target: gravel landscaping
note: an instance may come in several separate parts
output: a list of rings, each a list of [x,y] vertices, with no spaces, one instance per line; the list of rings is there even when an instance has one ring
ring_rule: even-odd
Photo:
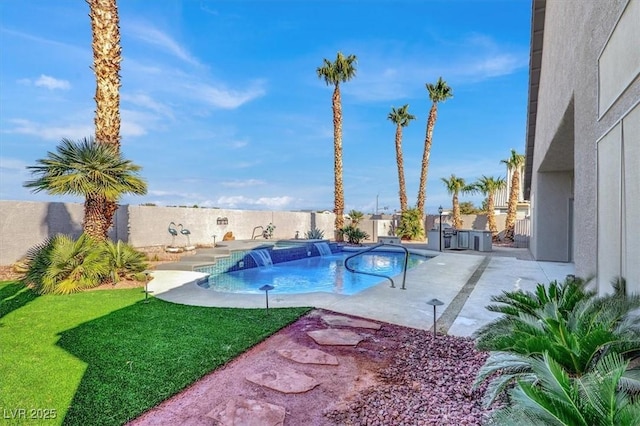
[[[403,341],[392,362],[378,374],[379,381],[376,385],[362,392],[346,409],[327,412],[326,416],[333,424],[348,425],[436,425],[482,425],[491,411],[482,407],[482,394],[484,386],[475,392],[471,392],[471,386],[479,369],[489,355],[475,350],[473,339],[450,336],[439,336],[434,340],[431,332],[393,327],[398,339]]]

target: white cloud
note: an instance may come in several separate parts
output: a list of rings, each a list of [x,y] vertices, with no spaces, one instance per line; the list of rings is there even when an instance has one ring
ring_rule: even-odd
[[[131,31],[132,35],[140,40],[149,44],[154,45],[170,53],[188,63],[192,65],[200,66],[199,62],[187,49],[182,46],[167,34],[150,25],[141,23],[130,23],[125,28]]]
[[[222,196],[217,199],[217,204],[229,208],[240,208],[246,206],[276,208],[282,208],[292,203],[294,199],[288,196],[274,197],[268,197],[250,198],[243,196]]]
[[[63,126],[50,126],[37,123],[24,119],[11,119],[7,121],[14,126],[4,132],[9,133],[22,134],[34,136],[47,140],[54,140],[58,141],[64,138],[75,140],[84,138],[94,134],[94,128],[92,124],[70,124]]]
[[[266,94],[262,81],[255,81],[251,83],[250,87],[244,90],[233,90],[220,86],[218,87],[203,83],[195,85],[188,85],[187,87],[193,95],[202,101],[217,107],[225,109],[234,109],[252,100],[260,97]]]
[[[44,87],[50,90],[60,89],[67,90],[71,88],[70,84],[67,80],[63,80],[57,79],[53,77],[42,74],[38,79],[34,81],[35,86]]]
[[[262,180],[254,179],[248,179],[246,180],[235,180],[222,182],[221,185],[225,187],[234,188],[249,187],[266,184],[266,182]]]
[[[170,107],[166,105],[156,101],[148,95],[141,93],[131,94],[123,93],[121,96],[122,101],[129,102],[133,104],[147,109],[166,117],[170,118],[174,118],[174,114]]]

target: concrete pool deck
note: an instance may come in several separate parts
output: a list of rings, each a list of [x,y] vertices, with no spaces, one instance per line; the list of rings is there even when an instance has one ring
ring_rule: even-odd
[[[445,304],[436,308],[437,328],[439,333],[460,336],[471,336],[478,328],[499,316],[485,309],[490,303],[491,296],[518,289],[532,291],[538,283],[548,283],[554,280],[564,280],[567,275],[574,274],[574,263],[542,262],[531,260],[528,250],[497,247],[492,252],[456,251],[437,252],[426,250],[423,244],[405,244],[410,250],[436,257],[406,272],[406,290],[401,289],[401,278],[395,279],[397,288],[391,288],[388,280],[352,296],[319,292],[293,295],[269,294],[269,308],[308,306],[419,329],[431,329],[433,325],[433,307],[426,302],[436,297]],[[197,272],[178,270],[154,270],[148,288],[156,298],[180,304],[217,307],[265,308],[265,296],[217,292],[197,286],[197,281],[204,278],[206,274]]]

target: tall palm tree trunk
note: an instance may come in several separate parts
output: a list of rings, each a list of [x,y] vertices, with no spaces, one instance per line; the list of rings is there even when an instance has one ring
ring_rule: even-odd
[[[95,124],[96,142],[115,146],[118,151],[120,147],[120,129],[121,125],[120,112],[120,63],[122,59],[121,52],[118,9],[116,0],[86,0],[90,7],[90,14],[92,32],[93,68],[96,78],[96,91],[95,96],[96,108],[94,120]],[[118,207],[116,202],[107,202],[104,206],[105,223],[103,231],[105,239],[112,224],[114,214]]]
[[[489,228],[492,236],[492,240],[496,242],[498,233],[494,210],[495,210],[494,205],[494,195],[491,191],[487,197],[487,216]]]
[[[97,241],[102,241],[106,240],[105,228],[107,220],[105,213],[106,209],[105,208],[108,203],[104,197],[90,194],[86,196],[84,206],[84,218],[83,229],[84,233],[88,235]]]
[[[507,216],[505,226],[505,240],[513,242],[515,238],[515,223],[517,210],[517,206],[519,199],[519,171],[517,167],[513,170],[508,206]]]
[[[459,201],[458,194],[454,193],[452,198],[453,212],[453,224],[454,228],[459,229],[463,228],[462,227],[462,222],[461,218]]]
[[[398,125],[396,129],[395,140],[395,144],[397,164],[398,171],[399,191],[400,210],[403,212],[407,210],[407,202],[406,187],[404,170],[402,148],[402,126]]]
[[[437,116],[437,103],[434,102],[431,107],[428,118],[422,162],[421,169],[421,174],[419,184],[419,188],[416,207],[420,214],[422,227],[424,225],[424,216],[425,212],[424,210],[426,195],[426,187],[430,154],[431,149],[433,132]]]
[[[334,212],[336,216],[335,220],[336,238],[337,241],[342,241],[342,233],[340,231],[344,226],[344,198],[343,175],[342,152],[342,118],[341,99],[339,85],[336,83],[332,97],[333,118],[334,130]]]

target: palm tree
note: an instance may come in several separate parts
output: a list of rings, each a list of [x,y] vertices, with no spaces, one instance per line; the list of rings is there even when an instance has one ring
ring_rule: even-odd
[[[351,224],[355,227],[357,227],[364,217],[364,213],[360,211],[353,209],[349,211],[348,215],[351,219]]]
[[[465,184],[465,179],[457,177],[453,174],[448,179],[444,178],[440,178],[445,185],[449,194],[452,195],[453,219],[453,224],[454,228],[458,229],[462,229],[462,223],[460,210],[460,206],[458,197],[460,192],[464,193],[473,191],[473,188]]]
[[[520,169],[525,161],[525,156],[516,152],[513,148],[511,151],[511,156],[505,160],[501,160],[501,163],[507,164],[508,170],[512,171],[511,186],[509,196],[506,221],[505,226],[505,240],[510,241],[514,241],[516,212],[519,199],[520,185]]]
[[[25,182],[24,186],[36,192],[44,191],[53,195],[76,195],[85,197],[83,229],[86,234],[100,241],[107,240],[108,220],[105,214],[105,206],[107,202],[117,202],[121,195],[129,193],[139,195],[146,195],[147,185],[138,175],[140,167],[122,158],[121,154],[111,145],[97,143],[91,138],[75,142],[63,138],[56,153],[48,152],[46,159],[37,160],[38,165],[27,167],[36,179]]]
[[[494,201],[495,193],[501,189],[506,185],[505,179],[500,177],[499,178],[483,176],[474,183],[473,187],[487,197],[486,210],[487,218],[489,226],[489,230],[491,231],[493,241],[497,240],[497,236],[498,234],[494,210]]]
[[[324,79],[325,84],[334,86],[332,98],[333,121],[334,133],[334,212],[336,216],[335,221],[336,239],[342,242],[342,235],[339,231],[344,227],[344,191],[342,174],[343,170],[342,161],[342,111],[340,89],[340,84],[348,81],[355,77],[356,71],[355,65],[357,61],[356,55],[344,56],[341,52],[337,52],[337,59],[333,62],[325,58],[322,66],[318,67],[316,71],[319,78]]]
[[[433,132],[437,116],[437,104],[445,101],[453,96],[452,90],[440,76],[438,81],[434,84],[427,83],[426,86],[432,103],[427,122],[425,142],[422,161],[418,195],[416,208],[424,219],[424,209],[426,194],[426,186],[430,153],[431,149]]]
[[[117,152],[120,148],[120,99],[119,92],[121,84],[120,79],[120,63],[122,59],[121,49],[117,0],[86,0],[90,8],[89,16],[91,21],[92,33],[93,69],[96,79],[96,92],[95,96],[96,108],[94,121],[95,125],[95,139],[97,143],[115,146]],[[106,234],[112,222],[117,206],[115,202],[108,201],[105,205],[106,229],[102,232]]]
[[[396,155],[398,171],[400,207],[401,213],[407,209],[407,201],[405,180],[402,149],[402,128],[408,126],[411,120],[417,118],[413,115],[408,113],[409,104],[405,104],[405,105],[397,109],[393,106],[387,118],[396,124],[395,143]]]

